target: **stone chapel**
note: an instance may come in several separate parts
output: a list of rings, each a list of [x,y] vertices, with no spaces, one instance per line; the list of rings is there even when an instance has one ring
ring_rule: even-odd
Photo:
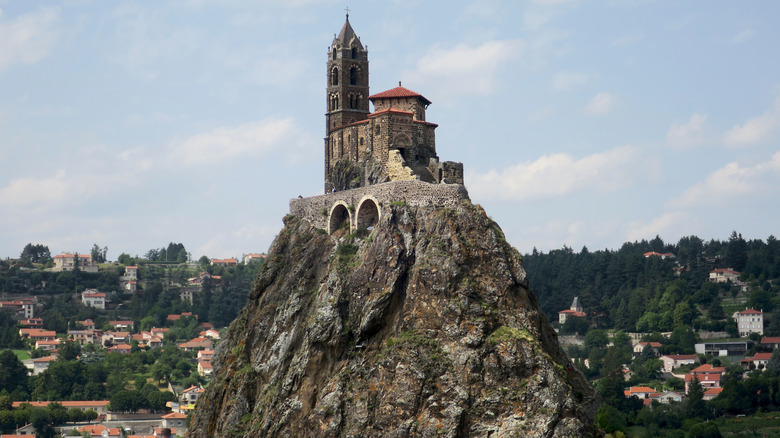
[[[348,13],[345,22],[339,34],[335,36],[328,51],[327,72],[327,90],[326,133],[324,149],[325,191],[330,192],[346,190],[392,181],[414,180],[437,184],[463,184],[463,164],[458,162],[440,161],[436,151],[435,134],[436,124],[426,121],[426,109],[432,103],[420,94],[401,86],[373,95],[369,95],[369,73],[368,50],[363,45],[351,26]],[[375,109],[371,113],[370,102]]]

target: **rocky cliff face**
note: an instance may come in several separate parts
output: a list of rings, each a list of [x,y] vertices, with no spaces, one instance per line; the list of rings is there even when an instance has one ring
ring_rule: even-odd
[[[325,437],[530,437],[597,436],[593,420],[596,407],[595,395],[580,373],[568,367],[568,361],[528,288],[520,254],[504,241],[502,230],[479,207],[466,202],[454,209],[417,209],[400,205],[386,206],[382,220],[373,230],[347,235],[346,231],[329,236],[297,217],[285,217],[285,227],[272,245],[267,262],[251,291],[249,303],[232,325],[216,354],[215,374],[191,420],[190,437],[256,437],[260,436]]]

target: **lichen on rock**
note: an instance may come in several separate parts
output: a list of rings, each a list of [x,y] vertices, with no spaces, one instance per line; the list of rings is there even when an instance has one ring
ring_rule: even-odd
[[[341,230],[329,236],[296,216],[285,217],[285,226],[270,248],[268,260],[250,293],[249,303],[233,323],[215,355],[215,373],[192,418],[189,437],[315,436],[320,437],[515,437],[575,437],[599,435],[593,420],[596,407],[595,394],[581,374],[570,366],[528,286],[520,254],[507,243],[498,225],[478,206],[465,202],[454,208],[432,208],[386,205],[381,221],[370,232]]]

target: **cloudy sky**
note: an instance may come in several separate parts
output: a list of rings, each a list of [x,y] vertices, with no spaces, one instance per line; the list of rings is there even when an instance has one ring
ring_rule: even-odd
[[[561,248],[617,249],[623,242],[660,236],[670,243],[688,235],[726,240],[733,229],[752,239],[777,235],[780,212],[780,5],[777,1],[571,0],[483,0],[475,1],[369,0],[350,5],[350,22],[369,50],[371,93],[395,87],[399,81],[433,101],[427,119],[438,124],[437,147],[441,159],[464,162],[466,185],[474,202],[483,205],[521,252]],[[346,2],[326,0],[159,0],[152,2],[85,0],[38,1],[0,0],[0,257],[17,257],[26,243],[46,243],[54,254],[66,251],[88,252],[93,243],[108,247],[110,260],[125,252],[133,255],[181,241],[194,256],[225,257],[265,251],[281,228],[290,198],[318,194],[322,189],[326,50],[344,22]]]

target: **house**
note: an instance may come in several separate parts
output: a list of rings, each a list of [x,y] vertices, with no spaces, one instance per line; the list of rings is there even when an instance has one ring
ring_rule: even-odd
[[[723,391],[723,387],[714,387],[712,388],[708,388],[704,391],[703,398],[705,400],[711,400],[716,397]]]
[[[716,356],[744,356],[748,350],[750,345],[752,345],[752,341],[740,341],[736,342],[711,342],[695,344],[695,350],[697,354],[710,354]]]
[[[165,428],[172,428],[170,427],[182,428],[185,426],[185,422],[187,417],[185,414],[172,412],[161,417],[162,421],[162,427]]]
[[[56,332],[54,331],[38,329],[31,329],[23,328],[19,330],[19,334],[22,339],[31,339],[36,341],[40,340],[53,341],[56,337]]]
[[[258,262],[262,261],[266,259],[266,255],[257,254],[253,253],[254,254],[248,254],[244,256],[244,264],[249,264],[254,262]]]
[[[82,325],[83,325],[86,330],[95,330],[95,324],[91,319],[87,319],[82,321],[78,321],[76,322]]]
[[[640,355],[648,345],[655,355],[657,356],[660,354],[659,349],[661,348],[662,344],[658,342],[653,342],[655,341],[649,342],[642,341],[635,344],[634,343],[633,352],[636,357]]]
[[[130,333],[126,331],[108,331],[103,334],[102,339],[102,344],[105,346],[109,346],[113,344],[126,343],[131,343],[131,338]]]
[[[105,293],[99,292],[95,289],[89,289],[82,292],[82,302],[84,306],[105,310],[106,298]]]
[[[44,351],[55,351],[59,346],[61,342],[57,339],[52,341],[40,340],[35,342],[35,348]]]
[[[53,257],[54,266],[51,271],[55,272],[70,271],[76,268],[76,261],[78,258],[78,267],[81,271],[94,273],[98,272],[98,267],[97,263],[93,261],[91,255],[87,254],[80,254],[62,253],[64,254],[57,255]]]
[[[123,277],[122,278],[127,281],[133,281],[138,280],[138,266],[126,266],[125,269],[125,273]]]
[[[201,387],[197,386],[192,386],[182,391],[181,402],[186,405],[194,405],[205,390]]]
[[[747,357],[741,360],[740,363],[746,370],[764,370],[770,359],[771,359],[772,353],[757,353],[752,357]]]
[[[667,391],[651,398],[654,400],[657,400],[659,403],[668,404],[671,402],[680,402],[684,399],[684,395],[680,393],[672,391]]]
[[[566,321],[567,318],[574,317],[582,318],[586,317],[583,307],[577,296],[575,296],[571,305],[569,309],[558,312],[559,318],[559,325],[563,325]]]
[[[187,317],[193,317],[197,320],[198,319],[198,315],[196,315],[191,312],[183,312],[180,314],[169,314],[165,320],[173,322],[177,321],[182,318]]]
[[[237,266],[237,260],[234,258],[230,258],[226,259],[211,259],[210,261],[210,265],[213,266],[220,266],[229,267],[233,266],[233,267]]]
[[[213,358],[214,352],[213,350],[202,350],[197,352],[197,360],[210,360]]]
[[[178,345],[178,347],[186,351],[196,351],[201,349],[205,349],[210,350],[213,346],[211,339],[202,337],[198,337],[193,339],[189,341]]]
[[[108,349],[109,353],[129,354],[132,347],[130,345],[126,344],[117,344],[119,345],[114,345],[112,346]]]
[[[19,319],[30,319],[34,317],[34,309],[37,302],[37,298],[27,298],[23,299],[6,301],[0,301],[0,309],[11,312]]]
[[[81,433],[85,432],[89,433],[90,437],[111,438],[122,438],[122,429],[118,428],[109,428],[101,424],[90,424],[77,429]]]
[[[133,332],[134,328],[134,321],[128,320],[115,320],[113,321],[109,321],[109,325],[113,326],[116,330]]]
[[[760,345],[765,348],[770,349],[775,349],[780,348],[780,337],[763,337],[760,342]]]
[[[722,375],[719,373],[715,373],[711,374],[707,373],[701,374],[694,374],[690,373],[685,375],[685,388],[686,394],[689,390],[690,386],[694,378],[694,377],[698,379],[700,384],[704,390],[711,388],[721,388],[721,379]]]
[[[137,281],[135,280],[129,280],[125,285],[125,290],[127,290],[129,292],[136,292],[137,288]]]
[[[149,331],[152,336],[155,336],[160,338],[164,338],[165,333],[169,331],[171,329],[167,328],[158,328],[154,327],[149,330]]]
[[[218,330],[213,329],[206,329],[208,330],[201,331],[199,334],[200,337],[207,337],[213,339],[220,339],[220,335]]]
[[[750,308],[740,312],[736,312],[731,316],[736,320],[740,337],[748,336],[751,333],[756,333],[763,335],[764,326],[763,325],[763,313],[764,312]]]
[[[698,355],[694,354],[687,355],[663,355],[659,358],[663,361],[663,372],[670,372],[674,369],[679,367],[683,365],[691,365],[699,362]]]
[[[166,438],[180,436],[176,428],[156,427],[153,429],[154,433],[153,438]]]
[[[632,386],[627,390],[623,391],[626,397],[636,396],[640,399],[645,399],[649,398],[653,394],[660,394],[655,389],[644,386]]]
[[[68,330],[67,334],[68,338],[82,345],[89,344],[95,344],[101,342],[102,334],[100,331],[92,330]]]
[[[724,283],[729,282],[736,283],[739,279],[741,273],[729,268],[724,269],[715,269],[709,273],[709,281],[716,283]]]
[[[50,363],[56,361],[56,356],[50,356],[33,359],[33,375],[37,375],[48,369]]]
[[[205,377],[210,376],[213,374],[213,366],[210,360],[199,360],[198,363],[197,368],[198,374]]]
[[[42,329],[43,327],[43,319],[41,318],[31,318],[27,319],[23,319],[19,321],[19,326],[23,328],[33,328]]]

